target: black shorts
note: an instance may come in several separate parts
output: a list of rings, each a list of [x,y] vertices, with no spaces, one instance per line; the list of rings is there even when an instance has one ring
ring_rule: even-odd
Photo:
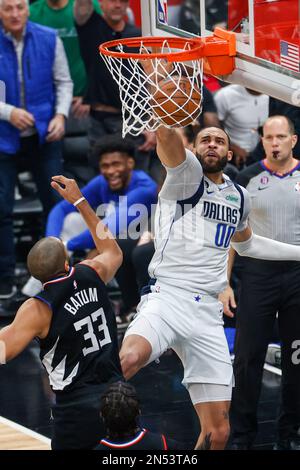
[[[84,392],[77,394],[68,394],[57,399],[57,403],[52,407],[53,425],[53,435],[51,444],[52,450],[73,449],[93,449],[104,436],[104,429],[103,422],[99,414],[101,394],[106,387],[102,385],[100,385],[85,389]]]

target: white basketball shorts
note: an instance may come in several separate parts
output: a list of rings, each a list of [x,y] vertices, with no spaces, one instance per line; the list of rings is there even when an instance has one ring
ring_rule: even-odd
[[[152,353],[148,363],[156,359],[168,349],[172,348],[178,355],[184,365],[184,372],[183,385],[197,383],[231,385],[233,381],[232,366],[228,347],[223,327],[223,308],[221,303],[215,298],[206,294],[192,293],[170,286],[164,285],[158,282],[151,288],[152,292],[143,296],[137,308],[137,314],[125,333],[125,337],[133,334],[142,336],[149,341],[152,347]]]

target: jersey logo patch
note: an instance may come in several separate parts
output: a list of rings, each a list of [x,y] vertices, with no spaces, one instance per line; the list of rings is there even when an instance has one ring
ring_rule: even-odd
[[[199,303],[201,301],[202,297],[201,295],[198,295],[194,297],[194,300]]]
[[[230,194],[228,195],[227,195],[225,199],[232,202],[238,202],[238,197],[236,195]]]
[[[261,184],[267,184],[269,182],[269,178],[267,176],[263,176],[260,180]]]
[[[73,283],[74,289],[77,289],[78,288],[76,280],[74,280]]]

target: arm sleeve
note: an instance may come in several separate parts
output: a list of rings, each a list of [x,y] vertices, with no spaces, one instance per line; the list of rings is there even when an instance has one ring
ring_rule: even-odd
[[[10,121],[11,114],[13,109],[14,109],[14,106],[11,105],[3,102],[1,102],[1,95],[0,97],[0,120],[9,121]],[[0,84],[0,89],[1,87],[1,82]],[[0,90],[0,95],[1,93],[1,88]]]
[[[194,195],[198,190],[203,178],[203,171],[200,163],[196,156],[190,151],[186,149],[186,160],[176,167],[172,168],[166,167],[167,175],[164,183],[159,195],[163,199],[180,201],[188,199]]]
[[[258,259],[276,261],[300,261],[300,246],[292,245],[280,242],[270,239],[255,234],[251,234],[253,235],[247,240],[243,242],[232,242],[231,245],[237,252],[241,256],[245,256]]]
[[[145,221],[150,217],[151,205],[156,203],[156,185],[153,183],[146,186],[140,186],[128,192],[127,195],[120,198],[120,202],[112,212],[106,217],[102,221],[109,229],[114,236],[118,236],[122,233],[127,231],[129,224],[138,217]],[[67,248],[72,251],[80,249],[93,249],[95,245],[89,230],[86,230],[70,240],[67,245]]]
[[[251,208],[251,203],[250,196],[247,190],[244,188],[238,185],[235,186],[238,187],[238,188],[241,194],[241,206],[242,216],[240,220],[236,230],[238,231],[242,231],[246,229],[248,225],[248,218]]]
[[[56,89],[56,114],[62,114],[66,117],[68,117],[69,111],[71,105],[73,94],[73,83],[70,76],[69,68],[66,55],[63,44],[60,38],[57,35],[56,42],[55,58],[53,66],[53,76]]]

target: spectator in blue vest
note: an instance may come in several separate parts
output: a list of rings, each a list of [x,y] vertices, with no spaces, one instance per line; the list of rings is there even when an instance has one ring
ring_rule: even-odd
[[[18,169],[25,163],[27,169],[32,171],[46,216],[58,198],[54,190],[49,190],[51,176],[62,173],[62,165],[61,140],[64,134],[65,117],[67,117],[72,98],[73,87],[63,46],[55,31],[28,21],[29,10],[27,0],[0,0],[0,80],[5,89],[5,97],[0,98],[0,277],[0,299],[9,299],[15,293],[14,278],[15,258],[12,216],[14,201],[14,191]]]

